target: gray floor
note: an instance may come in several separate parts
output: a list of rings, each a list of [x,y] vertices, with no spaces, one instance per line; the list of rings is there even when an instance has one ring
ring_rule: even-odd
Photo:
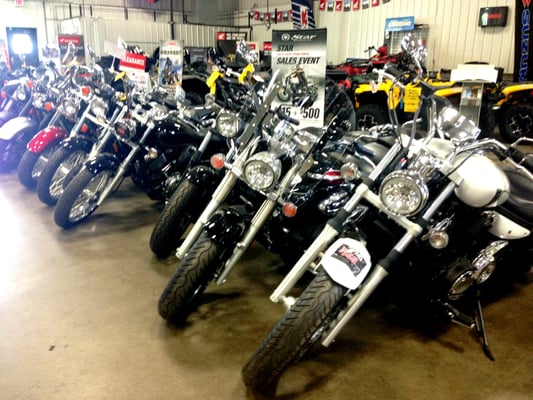
[[[52,209],[41,204],[35,194],[23,188],[14,174],[0,175],[0,399],[185,399],[251,399],[240,379],[240,368],[283,312],[281,307],[268,301],[268,296],[282,277],[277,270],[279,259],[254,246],[224,286],[209,289],[210,301],[194,314],[185,328],[170,327],[157,315],[156,304],[161,291],[175,268],[175,262],[162,262],[152,256],[147,242],[159,211],[157,207],[143,194],[127,186],[99,210],[89,222],[69,231],[62,231],[53,222]],[[416,399],[523,400],[533,398],[533,272],[523,283],[517,283],[510,295],[485,307],[489,337],[496,362],[486,359],[474,337],[463,328],[454,325],[439,334],[425,335],[378,309],[365,308],[333,345],[287,371],[278,388],[278,399]]]

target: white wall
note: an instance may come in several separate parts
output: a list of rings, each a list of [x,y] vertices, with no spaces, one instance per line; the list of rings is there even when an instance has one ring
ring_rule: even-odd
[[[318,28],[328,28],[328,61],[335,64],[343,62],[347,57],[366,57],[364,50],[373,45],[378,46],[383,44],[385,20],[392,17],[415,16],[415,24],[428,24],[430,29],[428,45],[428,69],[450,68],[467,61],[485,61],[504,68],[505,73],[513,73],[515,0],[390,0],[390,2],[363,10],[343,12],[318,11],[318,1],[314,1],[314,14]],[[506,27],[478,28],[479,9],[488,6],[509,6],[509,13]],[[253,39],[259,42],[271,40],[271,29],[292,29],[292,23],[273,24],[268,31],[264,25],[254,20]],[[247,23],[247,13],[255,2],[263,6],[255,9],[266,11],[265,2],[256,2],[252,0],[240,0],[241,10],[236,15],[236,24]],[[276,7],[288,10],[290,2],[272,1],[268,3],[271,11]]]
[[[391,2],[364,10],[345,12],[318,11],[318,1],[314,1],[316,27],[328,29],[328,61],[336,64],[348,57],[365,57],[364,50],[369,46],[383,44],[385,19],[390,17],[415,16],[415,23],[430,25],[428,47],[428,69],[454,68],[457,64],[472,60],[489,62],[505,69],[505,73],[513,73],[515,0],[389,0]],[[95,16],[98,36],[102,40],[115,41],[118,31],[127,42],[139,44],[148,52],[158,40],[170,39],[168,27],[169,14],[161,11],[154,24],[152,11],[130,10],[128,23],[124,22],[123,0],[85,0],[83,14],[88,15],[88,4],[105,4],[108,9],[96,5],[92,7]],[[53,42],[61,31],[60,24],[62,20],[69,18],[68,2],[46,1],[26,0],[24,7],[16,8],[13,0],[0,0],[0,26],[36,27],[41,47],[47,40]],[[508,25],[500,28],[481,28],[477,26],[479,8],[488,6],[509,6]],[[251,8],[266,11],[266,1],[252,0],[231,0],[239,9],[233,12],[225,11],[224,20],[232,13],[234,24],[244,26],[248,24],[248,13]],[[210,31],[194,26],[176,28],[177,35],[185,35],[186,45],[204,45],[212,39]],[[272,24],[268,30],[263,23],[252,21],[252,37],[255,42],[271,41],[272,29],[292,29],[292,22]],[[290,0],[268,0],[269,11],[290,9]],[[205,4],[220,9],[225,0],[214,2],[203,0]],[[0,29],[0,38],[5,38],[5,29]],[[181,16],[176,12],[175,20],[180,23]],[[79,13],[78,6],[73,6],[73,13]],[[161,1],[155,5],[161,7],[165,0]],[[222,26],[219,30],[232,30]]]

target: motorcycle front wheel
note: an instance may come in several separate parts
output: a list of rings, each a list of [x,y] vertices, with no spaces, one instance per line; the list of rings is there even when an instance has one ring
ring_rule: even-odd
[[[158,304],[158,311],[161,317],[170,322],[182,322],[198,307],[198,300],[214,277],[221,260],[222,248],[203,232],[180,263],[161,295]]]
[[[34,189],[37,185],[37,181],[44,167],[57,147],[55,146],[48,146],[40,153],[31,152],[27,150],[24,154],[18,166],[18,177],[21,184],[30,189]]]
[[[52,206],[56,204],[61,196],[65,188],[70,181],[81,168],[87,156],[87,152],[83,150],[77,150],[73,151],[64,147],[60,147],[51,155],[49,160],[43,168],[37,181],[37,193],[40,200],[44,203]]]
[[[0,139],[0,172],[10,172],[17,167],[26,149],[22,144],[14,140],[4,140]]]
[[[166,257],[176,250],[179,244],[181,238],[191,223],[196,220],[209,201],[209,197],[202,196],[203,192],[202,188],[185,178],[179,185],[166,203],[156,223],[151,235],[150,242],[150,247],[153,253],[158,257]]]
[[[310,283],[291,307],[264,340],[242,369],[242,379],[247,386],[253,389],[263,391],[268,390],[275,386],[282,373],[291,363],[295,363],[309,351],[320,338],[331,322],[340,312],[344,303],[346,289],[332,281],[326,273],[321,271]]]
[[[114,172],[110,170],[103,170],[94,175],[86,168],[82,168],[79,173],[75,176],[65,189],[56,206],[54,214],[54,220],[57,225],[65,229],[67,229],[87,219],[98,207],[97,203],[102,193],[111,181]]]

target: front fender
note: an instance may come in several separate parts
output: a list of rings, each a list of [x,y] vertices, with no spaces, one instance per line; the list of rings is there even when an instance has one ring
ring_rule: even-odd
[[[37,122],[31,118],[25,117],[17,117],[6,122],[0,129],[0,139],[8,141],[13,139],[14,137],[18,136],[32,133],[32,137],[38,127],[38,122]]]
[[[214,187],[219,181],[219,175],[212,167],[205,165],[198,165],[187,171],[185,178],[195,185],[201,185],[203,188],[208,189]]]
[[[114,154],[104,153],[106,154],[101,154],[93,159],[89,160],[85,163],[85,167],[94,175],[95,175],[102,171],[109,170],[117,170],[120,164],[120,160]]]
[[[61,142],[61,146],[70,150],[85,150],[88,154],[91,150],[94,143],[92,140],[85,136],[81,135],[75,135],[66,138]]]
[[[35,153],[40,153],[47,147],[54,143],[56,143],[65,138],[66,138],[69,133],[66,129],[60,126],[50,126],[38,132],[30,141],[27,146],[28,151]]]
[[[360,242],[354,239],[348,238],[340,238],[328,248],[319,264],[330,277],[335,282],[349,289],[354,290],[359,287],[368,274],[371,268],[371,258],[369,253],[365,246]]]
[[[211,239],[217,243],[228,248],[230,247],[234,247],[242,236],[245,228],[241,214],[234,209],[228,208],[229,209],[220,210],[211,217],[203,229]]]

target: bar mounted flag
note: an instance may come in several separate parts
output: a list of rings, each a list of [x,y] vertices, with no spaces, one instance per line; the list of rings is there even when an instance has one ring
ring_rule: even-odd
[[[291,0],[292,5],[291,6],[292,11],[293,29],[315,29],[315,21],[311,2],[308,0]]]

